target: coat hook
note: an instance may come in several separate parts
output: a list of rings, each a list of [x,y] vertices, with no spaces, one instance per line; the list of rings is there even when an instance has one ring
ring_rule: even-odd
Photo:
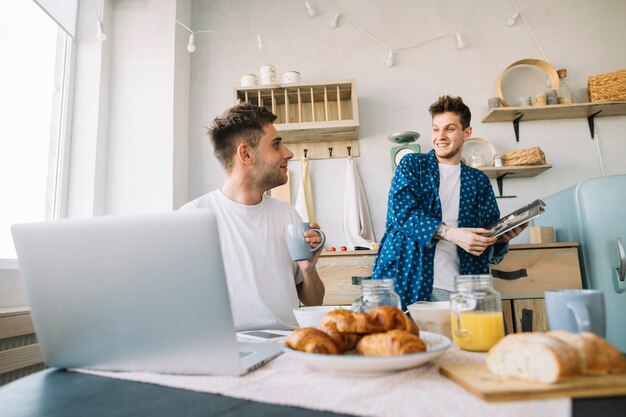
[[[304,148],[306,149],[303,149],[304,157],[305,159],[307,156],[308,149]]]
[[[333,157],[332,156],[333,147],[329,147],[328,150],[329,148],[329,157]]]
[[[349,156],[351,156],[351,146],[347,146],[348,157]]]

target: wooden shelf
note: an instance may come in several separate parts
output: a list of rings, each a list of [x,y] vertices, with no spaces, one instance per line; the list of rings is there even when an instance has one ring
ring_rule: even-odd
[[[546,165],[520,166],[487,167],[477,168],[482,171],[491,179],[496,179],[498,188],[499,195],[495,198],[513,198],[517,196],[503,195],[503,182],[504,178],[525,177],[533,177],[553,167],[547,163]]]
[[[301,159],[307,149],[307,158],[314,159],[353,156],[359,156],[358,139],[359,124],[357,99],[354,80],[325,83],[272,85],[235,88],[235,101],[242,101],[266,107],[278,116],[274,124],[285,142],[295,155],[293,159]]]
[[[521,166],[514,166],[492,167],[482,167],[477,169],[482,171],[491,179],[496,179],[501,176],[505,175],[509,178],[516,177],[532,177],[537,175],[553,167],[549,165]]]
[[[597,113],[595,117],[626,115],[626,101],[621,101],[617,102],[595,103],[585,103],[564,105],[529,106],[492,108],[482,120],[483,123],[499,122],[505,122],[514,121],[521,114],[523,114],[523,120],[542,120],[572,118],[585,118]]]
[[[519,122],[530,120],[544,120],[574,118],[587,118],[592,140],[594,137],[594,121],[595,117],[602,117],[626,115],[626,101],[616,101],[614,102],[589,103],[537,106],[505,107],[491,109],[482,119],[484,123],[512,121],[515,131],[516,141],[519,142]]]

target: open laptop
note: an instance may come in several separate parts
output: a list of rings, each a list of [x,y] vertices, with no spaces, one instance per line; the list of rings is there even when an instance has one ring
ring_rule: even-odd
[[[257,368],[281,353],[283,348],[278,343],[237,343],[219,241],[218,230],[214,214],[207,210],[142,215],[108,216],[13,225],[12,230],[22,277],[30,306],[37,337],[45,363],[50,367],[190,374],[240,375]]]

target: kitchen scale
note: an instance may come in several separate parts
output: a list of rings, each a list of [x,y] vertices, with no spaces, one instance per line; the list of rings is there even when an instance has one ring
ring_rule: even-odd
[[[389,141],[401,145],[391,148],[391,161],[392,171],[394,173],[401,159],[406,155],[412,153],[421,153],[421,148],[419,144],[412,144],[420,137],[419,133],[412,131],[401,131],[403,132],[393,133],[387,137]]]

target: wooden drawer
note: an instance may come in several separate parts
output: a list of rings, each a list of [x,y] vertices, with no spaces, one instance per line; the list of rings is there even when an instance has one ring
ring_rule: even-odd
[[[20,308],[18,309],[4,309],[0,310],[0,385],[2,385],[30,373],[44,368],[38,344],[36,342],[30,314],[27,309]]]
[[[536,331],[543,332],[548,330],[547,320],[545,310],[544,291],[554,289],[573,289],[582,288],[582,278],[580,270],[578,254],[578,243],[567,243],[536,244],[522,245],[511,245],[510,251],[499,265],[490,265],[491,272],[494,277],[494,285],[502,297],[506,332],[510,333],[528,331]]]
[[[325,290],[324,305],[351,305],[354,300],[360,296],[361,291],[359,283],[353,283],[352,277],[370,277],[376,256],[376,252],[372,251],[350,251],[336,253],[326,252],[321,256],[317,264],[317,271],[325,286]]]
[[[543,298],[545,290],[558,289],[569,289],[582,288],[582,279],[578,257],[578,243],[552,243],[546,244],[512,245],[510,250],[501,263],[496,265],[490,265],[491,272],[494,277],[494,286],[504,299],[520,299]]]

